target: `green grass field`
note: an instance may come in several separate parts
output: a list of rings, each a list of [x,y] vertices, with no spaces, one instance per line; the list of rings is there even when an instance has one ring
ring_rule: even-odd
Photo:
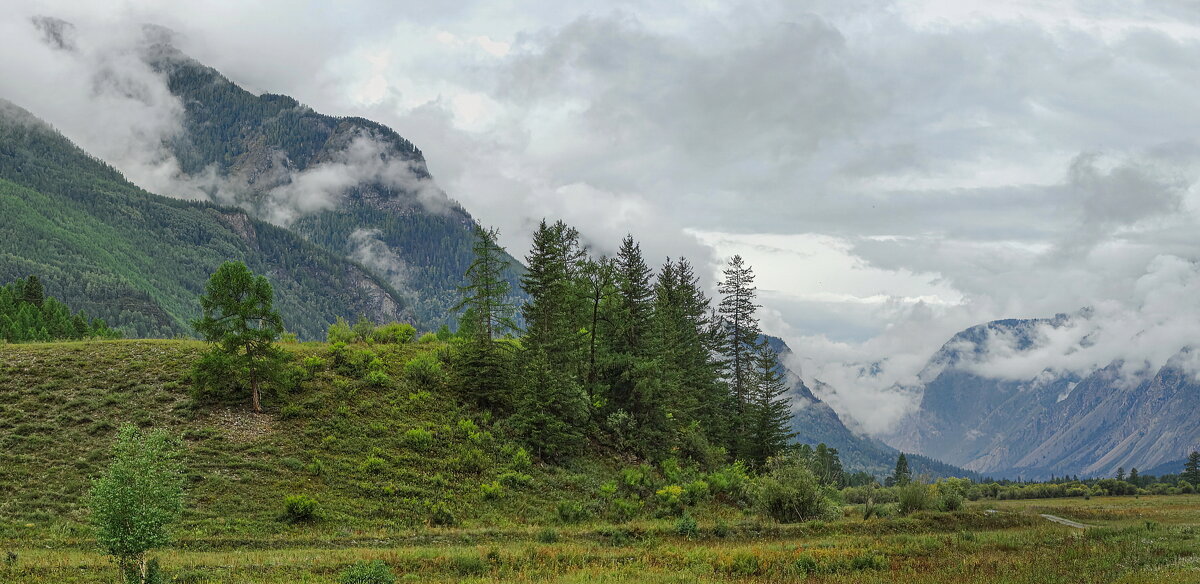
[[[523,470],[530,479],[488,496],[482,486],[520,469],[512,454],[515,447],[485,415],[463,404],[447,380],[420,383],[404,378],[404,362],[439,348],[439,344],[372,347],[387,364],[392,384],[375,386],[328,365],[312,366],[309,378],[291,395],[267,399],[268,414],[256,417],[238,406],[199,406],[190,400],[184,374],[203,346],[189,341],[116,341],[0,346],[0,582],[47,584],[119,581],[115,567],[95,549],[88,530],[86,496],[91,479],[102,472],[116,427],[123,422],[168,429],[184,438],[188,471],[186,507],[173,547],[156,552],[173,583],[335,583],[339,572],[356,561],[382,559],[406,582],[679,582],[1148,583],[1200,583],[1200,495],[972,502],[960,513],[927,512],[864,521],[853,506],[837,521],[781,525],[716,498],[688,509],[700,528],[691,538],[677,534],[675,517],[658,517],[648,509],[624,521],[607,512],[600,485],[618,476],[623,465],[600,452],[565,467],[535,464]],[[281,520],[282,499],[302,493],[320,500],[320,520],[298,525]],[[454,515],[453,527],[430,527],[430,507],[442,503]],[[300,357],[329,357],[326,344],[288,345]],[[562,501],[590,511],[586,517],[567,522],[556,509]],[[1080,530],[1046,521],[1039,514],[1050,514],[1093,526]]]

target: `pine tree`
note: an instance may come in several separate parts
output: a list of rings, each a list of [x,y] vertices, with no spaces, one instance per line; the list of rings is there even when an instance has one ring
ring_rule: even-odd
[[[260,385],[272,379],[284,355],[274,344],[284,330],[281,316],[273,309],[273,289],[265,277],[254,275],[242,262],[224,262],[207,282],[205,294],[199,297],[203,316],[192,324],[201,337],[213,345],[210,356],[218,357],[201,361],[209,365],[220,364],[226,368],[233,366],[246,371],[250,382],[254,412],[261,412]],[[230,369],[225,375],[236,375]]]
[[[891,478],[894,485],[899,486],[907,485],[911,480],[911,473],[905,453],[900,453],[897,458],[895,469]]]
[[[1128,482],[1135,486],[1139,486],[1139,474],[1136,466],[1129,471]]]
[[[1194,486],[1200,486],[1200,452],[1192,451],[1189,455],[1182,474],[1182,478],[1190,483]]]
[[[587,360],[583,375],[590,402],[595,400],[601,389],[599,385],[603,343],[601,327],[608,319],[606,305],[615,294],[615,273],[613,262],[608,258],[603,256],[595,260],[589,259],[582,264],[579,274],[580,294],[583,300],[585,316],[587,320]]]
[[[746,265],[740,255],[735,255],[723,271],[724,277],[717,290],[723,295],[718,311],[721,320],[718,324],[720,338],[718,348],[724,360],[725,377],[734,400],[733,439],[732,443],[734,452],[743,452],[748,428],[747,409],[755,381],[754,364],[760,333],[758,322],[755,313],[758,306],[755,302],[756,290],[753,285],[754,277],[752,269]]]
[[[1126,477],[1125,471],[1124,467],[1119,467],[1115,476],[1116,480],[1120,481],[1124,481]]]

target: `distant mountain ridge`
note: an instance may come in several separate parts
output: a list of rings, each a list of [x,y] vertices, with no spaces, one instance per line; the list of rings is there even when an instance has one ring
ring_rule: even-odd
[[[921,375],[923,396],[918,410],[908,416],[884,440],[893,446],[927,455],[983,473],[1009,477],[1039,478],[1051,475],[1112,476],[1119,467],[1146,469],[1170,465],[1200,447],[1200,385],[1193,374],[1191,349],[1183,348],[1164,365],[1133,380],[1122,374],[1120,360],[1083,375],[1047,369],[1027,379],[999,379],[982,374],[971,358],[983,354],[990,335],[1002,335],[1018,353],[1039,348],[1038,329],[1064,327],[1074,316],[1060,315],[1051,319],[1002,320],[976,326],[958,333],[935,354]]]
[[[815,445],[822,443],[838,450],[840,458],[848,471],[864,471],[881,478],[892,473],[899,451],[876,439],[858,434],[847,428],[833,408],[817,397],[797,373],[781,365],[792,388],[789,396],[794,404],[793,410],[792,431],[797,433],[795,443]],[[977,473],[910,452],[908,458],[914,474],[935,477],[956,477],[979,478]],[[776,337],[766,336],[767,343],[780,357],[781,362],[785,362],[792,351],[785,341]]]

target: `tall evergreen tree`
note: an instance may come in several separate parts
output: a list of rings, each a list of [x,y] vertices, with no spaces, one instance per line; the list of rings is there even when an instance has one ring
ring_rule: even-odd
[[[790,401],[786,396],[789,388],[781,371],[777,356],[764,339],[757,347],[754,364],[754,381],[746,411],[748,434],[742,442],[744,450],[737,455],[759,468],[763,468],[767,460],[782,453],[795,433],[790,431],[791,410]],[[819,446],[818,459],[826,455],[819,451],[824,449],[823,443]],[[818,460],[824,466],[828,461]]]
[[[1181,479],[1182,478],[1190,483],[1194,486],[1200,486],[1200,452],[1192,451],[1189,455],[1185,464]]]
[[[510,345],[498,343],[496,338],[517,328],[513,320],[515,306],[509,301],[511,286],[503,275],[508,266],[506,251],[497,243],[498,232],[494,229],[485,229],[477,225],[475,233],[476,239],[473,247],[474,259],[465,273],[466,285],[459,287],[463,298],[456,308],[464,311],[459,320],[460,330],[466,340],[459,354],[460,387],[486,406],[505,411],[511,407],[511,360],[505,348]]]
[[[576,320],[581,311],[575,279],[585,254],[579,247],[578,232],[561,221],[549,225],[543,220],[535,233],[531,250],[526,259],[528,268],[521,285],[530,298],[522,308],[526,324],[522,358],[525,365],[511,422],[513,426],[529,440],[531,448],[545,456],[567,457],[580,445],[588,417],[588,400],[576,373],[582,346]]]
[[[585,385],[591,402],[595,400],[602,391],[599,382],[604,341],[601,331],[602,326],[609,320],[607,304],[615,293],[615,273],[613,263],[609,258],[603,256],[598,259],[589,259],[582,264],[579,275],[579,291],[584,303],[584,315],[586,319],[587,337],[587,360],[584,372]]]
[[[909,467],[906,455],[902,451],[897,458],[895,469],[891,478],[894,485],[899,486],[907,485],[911,480],[911,471]]]
[[[41,308],[44,301],[44,288],[39,278],[35,275],[30,275],[25,281],[22,290],[21,301],[35,306]]]
[[[723,296],[719,306],[719,349],[724,361],[725,377],[734,401],[734,416],[733,446],[735,452],[745,452],[748,427],[747,408],[756,382],[755,363],[759,338],[761,333],[756,315],[754,276],[753,272],[740,255],[735,255],[723,271],[724,278],[717,288]]]

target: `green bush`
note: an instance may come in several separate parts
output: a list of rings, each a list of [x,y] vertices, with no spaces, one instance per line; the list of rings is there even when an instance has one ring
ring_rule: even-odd
[[[456,518],[447,504],[443,502],[436,502],[430,506],[428,523],[432,526],[455,526],[457,522]]]
[[[355,341],[356,335],[353,329],[344,318],[338,317],[334,323],[330,325],[327,331],[327,340],[330,344],[339,343],[351,343]]]
[[[754,483],[754,504],[758,511],[782,523],[791,523],[812,520],[834,519],[838,512],[829,497],[828,489],[822,486],[806,464],[793,458],[774,459],[767,474],[760,477]]]
[[[629,521],[635,517],[642,508],[642,502],[634,500],[621,498],[613,500],[610,504],[610,512],[614,521],[621,522]]]
[[[434,436],[432,432],[427,430],[414,428],[406,431],[403,436],[403,441],[405,445],[412,449],[422,451],[429,450],[434,445]]]
[[[478,474],[487,468],[488,464],[487,458],[483,452],[477,448],[463,448],[454,460],[455,466],[461,471],[469,473]]]
[[[933,499],[930,486],[917,481],[914,481],[902,486],[896,487],[900,513],[907,515],[912,512],[931,509],[933,503]]]
[[[530,475],[513,471],[507,471],[500,474],[498,478],[498,482],[503,485],[512,488],[527,487],[533,483],[533,479]]]
[[[359,562],[352,565],[341,572],[338,578],[338,584],[396,584],[396,579],[394,573],[388,565],[379,560],[369,562]]]
[[[695,505],[708,500],[711,494],[709,484],[703,480],[695,480],[684,485],[683,501],[687,505]]]
[[[707,479],[711,492],[716,495],[725,495],[731,498],[740,498],[748,485],[750,478],[748,470],[740,460],[732,464],[722,467],[708,475]]]
[[[586,520],[590,515],[583,505],[577,502],[571,501],[560,501],[557,506],[557,513],[559,520],[565,523],[577,523]]]
[[[422,344],[429,344],[437,342],[439,339],[437,334],[431,332],[423,334],[420,338],[418,342]]]
[[[685,512],[676,523],[675,530],[678,535],[690,538],[695,537],[698,533],[698,525],[694,518],[689,513]]]
[[[382,326],[375,329],[371,337],[374,342],[384,344],[405,344],[411,342],[416,335],[416,329],[411,324],[393,322]]]
[[[442,364],[435,356],[429,353],[424,353],[408,361],[405,365],[404,369],[406,377],[418,383],[425,385],[432,385],[440,382],[442,375]]]
[[[369,474],[381,474],[387,469],[388,465],[384,459],[374,456],[370,456],[365,460],[361,466],[362,472]]]
[[[363,377],[363,381],[370,386],[382,388],[387,388],[392,386],[392,379],[388,374],[381,370],[371,370]]]
[[[517,449],[512,456],[511,465],[514,470],[525,472],[529,470],[532,466],[532,457],[526,449],[522,447]]]
[[[318,501],[310,496],[304,495],[291,495],[284,498],[284,512],[283,517],[286,521],[294,523],[307,522],[316,520],[318,515]]]
[[[502,484],[498,482],[494,482],[490,483],[483,483],[480,488],[481,493],[483,500],[496,500],[503,496],[504,488]]]

